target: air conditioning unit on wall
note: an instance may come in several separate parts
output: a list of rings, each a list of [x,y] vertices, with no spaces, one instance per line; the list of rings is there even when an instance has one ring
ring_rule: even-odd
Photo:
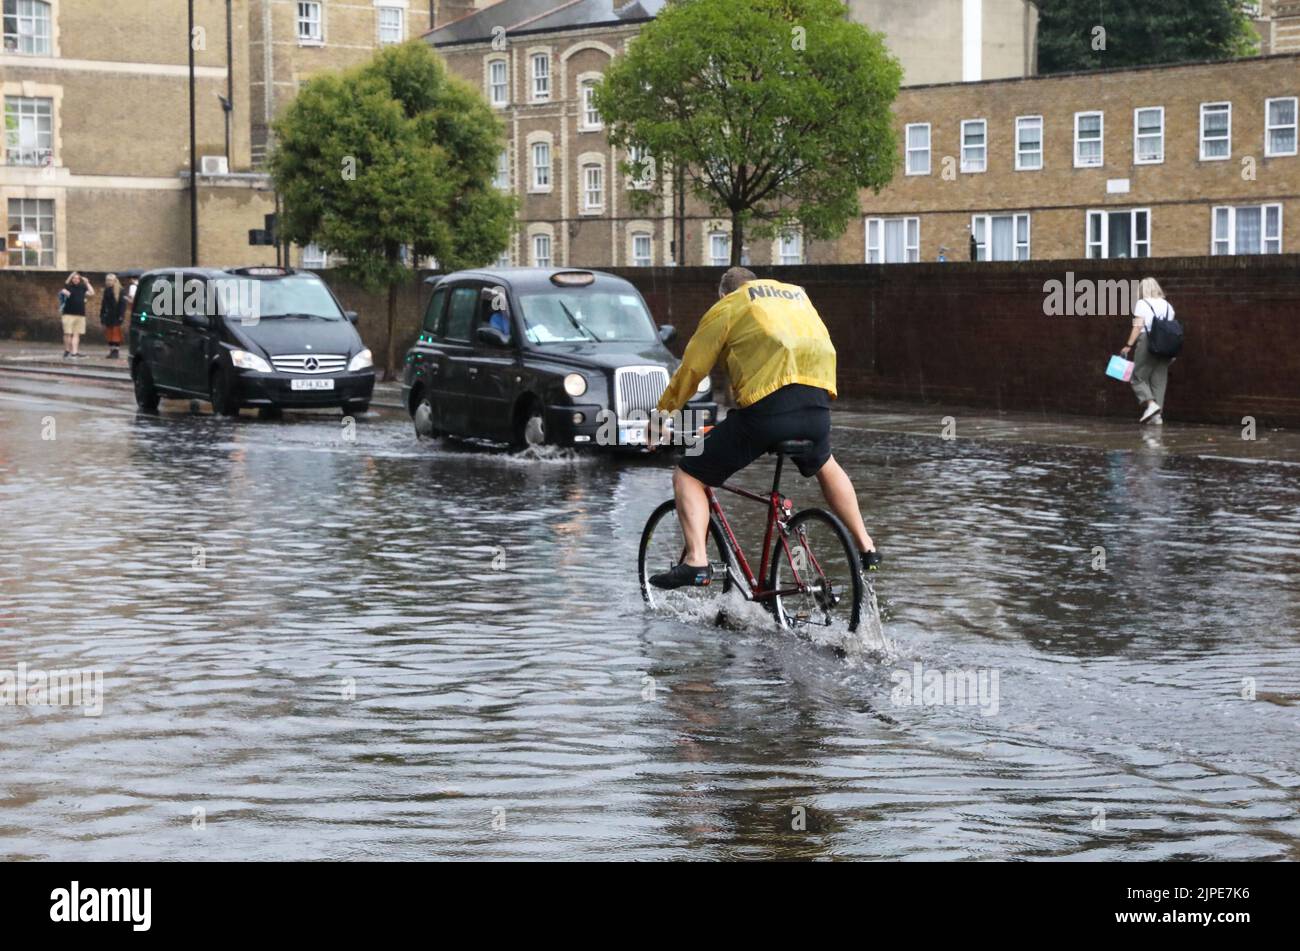
[[[219,155],[203,155],[200,160],[200,174],[205,175],[225,175],[229,173],[227,157]]]

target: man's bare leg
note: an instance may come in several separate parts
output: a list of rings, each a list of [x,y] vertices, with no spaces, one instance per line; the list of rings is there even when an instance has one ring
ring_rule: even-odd
[[[832,455],[816,474],[824,497],[832,510],[845,526],[854,539],[860,552],[869,552],[874,550],[875,546],[865,527],[854,488],[848,476]],[[681,507],[679,495],[679,512]]]
[[[709,507],[704,484],[678,467],[674,471],[673,480],[677,514],[683,531],[685,547],[683,562],[694,567],[704,567],[708,562],[706,547],[706,538],[709,521]]]

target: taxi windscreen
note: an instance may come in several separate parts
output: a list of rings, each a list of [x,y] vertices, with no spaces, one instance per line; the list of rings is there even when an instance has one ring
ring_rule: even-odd
[[[526,338],[534,344],[591,342],[596,343],[649,343],[657,339],[654,325],[640,297],[634,293],[588,290],[558,291],[519,295]]]

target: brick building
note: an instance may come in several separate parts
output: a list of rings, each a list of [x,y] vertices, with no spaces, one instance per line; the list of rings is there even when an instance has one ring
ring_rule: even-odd
[[[6,121],[0,175],[0,212],[6,216],[6,243],[0,266],[100,270],[189,262],[189,162],[187,8],[186,0],[116,0],[110,7],[93,0],[2,0],[4,45],[0,49],[0,89]],[[430,0],[213,0],[195,0],[195,47],[200,259],[203,264],[273,263],[275,249],[249,246],[248,235],[274,207],[268,179],[257,167],[266,149],[268,124],[310,75],[363,62],[381,44],[425,33],[432,21]],[[229,126],[222,98],[230,102]]]

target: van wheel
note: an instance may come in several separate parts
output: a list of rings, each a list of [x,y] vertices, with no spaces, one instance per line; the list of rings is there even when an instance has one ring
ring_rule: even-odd
[[[433,407],[430,398],[426,395],[420,394],[412,412],[412,420],[417,439],[426,438],[438,438],[441,434],[434,425]]]
[[[363,415],[369,411],[370,405],[368,401],[361,403],[356,403],[342,407],[342,412],[344,416],[359,416]]]
[[[132,373],[135,398],[139,409],[146,412],[156,412],[160,401],[160,395],[154,386],[151,372],[145,360],[141,359],[134,364]]]
[[[275,420],[283,417],[283,411],[281,407],[274,405],[264,406],[259,408],[259,418],[267,420]]]
[[[525,449],[530,447],[544,445],[547,441],[544,420],[541,406],[534,400],[519,414],[512,445],[515,449]]]
[[[210,382],[210,399],[215,413],[228,417],[238,416],[240,407],[233,391],[230,372],[219,366],[213,371]]]

